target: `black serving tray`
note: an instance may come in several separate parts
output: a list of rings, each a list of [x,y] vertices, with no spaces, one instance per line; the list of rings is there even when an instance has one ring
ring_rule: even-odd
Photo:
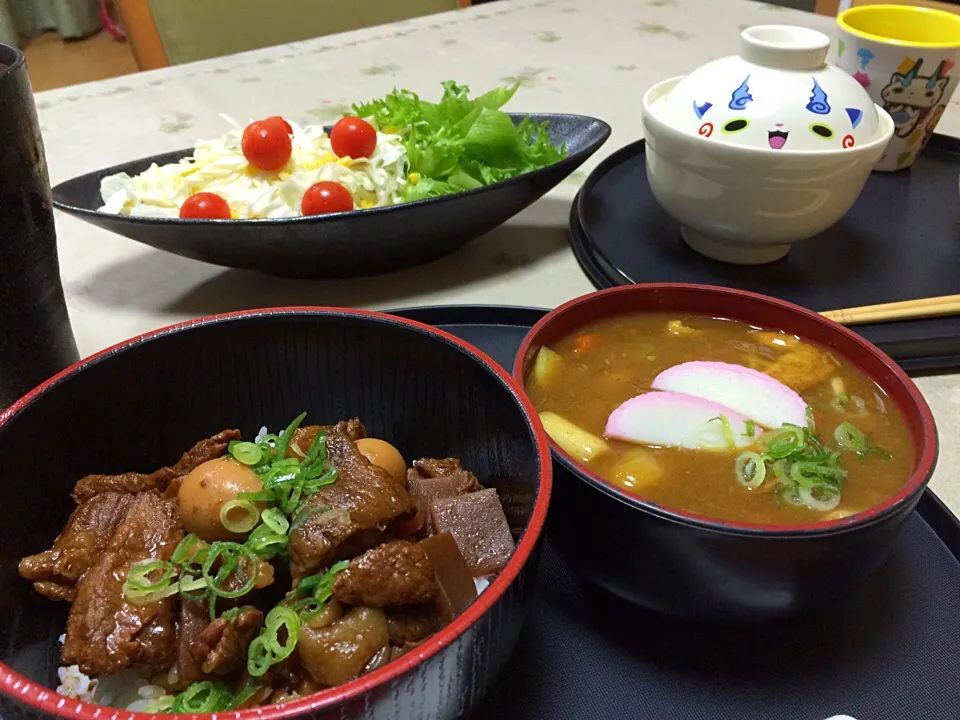
[[[934,134],[917,164],[905,172],[873,174],[855,205],[841,221],[817,237],[797,243],[786,258],[767,265],[741,266],[722,263],[697,254],[681,240],[679,224],[665,213],[652,195],[646,176],[643,140],[614,152],[592,172],[571,208],[569,242],[583,270],[598,288],[645,282],[693,282],[750,290],[792,301],[818,311],[960,293],[960,139]],[[884,350],[909,371],[960,368],[960,316],[857,326],[856,331]]]
[[[555,532],[577,532],[576,528],[557,528],[548,520],[534,606],[512,657],[472,720],[826,720],[838,714],[861,720],[956,720],[960,715],[960,626],[956,615],[960,593],[960,523],[931,491],[926,491],[886,564],[848,600],[825,613],[799,621],[734,628],[705,627],[674,621],[638,609],[582,583],[555,550],[549,538]],[[524,334],[546,311],[530,308],[477,306],[450,306],[399,310],[393,312],[444,329],[480,347],[509,370]]]

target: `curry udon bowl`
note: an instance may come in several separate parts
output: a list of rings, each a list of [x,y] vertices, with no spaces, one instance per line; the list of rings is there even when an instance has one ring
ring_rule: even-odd
[[[679,617],[710,622],[740,622],[797,616],[839,601],[882,563],[927,485],[937,459],[937,436],[931,411],[915,385],[889,357],[855,333],[801,307],[761,295],[724,288],[678,284],[622,286],[572,300],[546,315],[527,335],[515,359],[514,374],[536,406],[550,436],[556,476],[548,534],[571,564],[590,581],[644,608]],[[734,376],[704,381],[702,367],[721,367],[721,363],[694,362],[685,387],[677,393],[660,392],[669,377],[677,388],[676,365],[692,361],[724,361],[761,337],[781,341],[793,335],[842,370],[850,393],[862,393],[869,402],[853,394],[828,406],[805,389],[796,426],[764,431],[750,419],[739,424],[737,413],[707,405],[702,416],[717,440],[710,452],[669,441],[626,443],[610,438],[611,427],[622,433],[621,408],[633,411],[634,432],[664,439],[690,411],[702,412],[697,382],[722,396],[740,381]],[[797,501],[803,488],[794,477],[794,462],[812,458],[809,444],[795,446],[798,455],[785,458],[782,446],[756,447],[765,475],[739,457],[751,457],[749,445],[788,430],[806,438],[816,435],[833,448],[836,428],[852,426],[836,421],[833,409],[860,413],[883,401],[891,427],[881,427],[881,418],[854,417],[853,422],[877,433],[854,453],[827,448],[822,454],[824,478],[849,475],[840,496],[823,485],[805,495],[817,512]],[[543,368],[536,368],[541,347],[555,350],[560,382],[545,393],[536,386]],[[671,342],[688,342],[665,332],[695,331],[698,352],[675,357]],[[891,469],[901,473],[881,497],[870,483]],[[829,499],[847,498],[864,504],[845,513],[830,509]],[[624,344],[604,358],[604,341],[627,343],[642,339],[634,356]],[[743,333],[729,348],[713,343],[711,333]],[[558,414],[590,435],[577,440],[573,430],[554,421]],[[801,482],[814,477],[807,462],[795,467]],[[670,401],[664,406],[627,400],[634,396]],[[622,474],[616,452],[625,452],[630,472]],[[890,443],[889,465],[881,448],[865,449],[879,442]],[[771,381],[769,375],[742,368],[741,373]],[[632,372],[648,365],[645,378],[630,377]],[[737,483],[745,466],[750,488]],[[811,433],[807,428],[810,408],[817,429]],[[576,410],[579,401],[604,405]],[[581,379],[565,385],[567,370]],[[836,383],[832,378],[822,392],[830,392]],[[667,500],[687,492],[686,500]],[[757,328],[778,332],[764,336]],[[875,388],[875,398],[861,388]]]
[[[72,510],[71,485],[84,474],[149,470],[174,461],[193,442],[229,427],[253,438],[262,426],[280,429],[301,410],[321,424],[359,416],[371,437],[389,440],[409,458],[458,456],[487,488],[496,487],[515,541],[515,550],[490,583],[462,613],[412,650],[385,665],[335,687],[273,705],[219,713],[232,718],[457,718],[479,701],[512,650],[529,606],[539,555],[539,539],[552,486],[548,442],[529,402],[495,361],[455,337],[408,320],[361,311],[319,308],[281,308],[215,316],[152,332],[90,357],[40,386],[0,415],[0,453],[3,459],[5,521],[0,528],[0,616],[0,715],[69,718],[149,718],[149,714],[108,708],[57,695],[58,637],[63,633],[69,605],[39,596],[17,572],[18,559],[49,548]]]

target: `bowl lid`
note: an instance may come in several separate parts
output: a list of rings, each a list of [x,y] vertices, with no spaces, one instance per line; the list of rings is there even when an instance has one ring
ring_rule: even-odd
[[[649,111],[672,126],[714,141],[771,150],[818,151],[850,147],[870,141],[877,134],[879,120],[875,105],[858,81],[840,69],[825,63],[830,41],[826,35],[808,28],[783,25],[752,26],[741,33],[740,54],[712,61],[684,76],[666,95],[655,102]]]

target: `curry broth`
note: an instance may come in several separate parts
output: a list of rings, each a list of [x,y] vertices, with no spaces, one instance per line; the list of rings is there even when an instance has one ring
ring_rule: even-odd
[[[598,322],[550,346],[561,358],[543,387],[530,375],[526,390],[539,412],[550,411],[601,437],[609,414],[624,401],[648,391],[655,376],[665,369],[690,360],[719,361],[747,366],[771,374],[798,392],[813,410],[818,435],[832,447],[834,427],[848,420],[879,446],[893,455],[890,459],[844,453],[841,461],[848,472],[838,508],[825,512],[779,503],[772,492],[749,489],[735,481],[734,466],[739,450],[711,451],[670,448],[649,448],[617,440],[607,440],[612,450],[593,458],[588,465],[594,472],[643,498],[665,506],[724,520],[768,524],[807,523],[865,510],[884,501],[903,487],[914,467],[914,449],[900,411],[878,386],[850,365],[815,346],[788,335],[761,330],[738,322],[695,316],[681,317],[661,313],[623,316]],[[625,457],[648,452],[659,473],[623,472]],[[864,402],[850,403],[841,411],[834,401],[843,392]]]

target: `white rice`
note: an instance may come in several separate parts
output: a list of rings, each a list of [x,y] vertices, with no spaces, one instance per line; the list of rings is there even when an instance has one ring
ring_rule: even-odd
[[[173,698],[164,687],[148,683],[131,670],[125,670],[118,674],[92,678],[82,673],[77,665],[57,668],[60,684],[55,691],[62,696],[106,706],[144,712],[158,712],[169,706]]]

